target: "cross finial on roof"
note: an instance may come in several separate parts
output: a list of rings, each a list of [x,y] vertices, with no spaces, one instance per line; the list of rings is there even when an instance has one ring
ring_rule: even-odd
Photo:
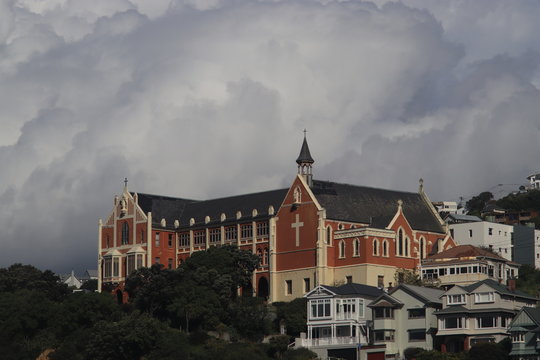
[[[128,180],[126,176],[124,180],[125,188],[127,188],[128,182]]]
[[[306,131],[305,127],[303,131],[304,133],[304,138],[306,138],[307,129]]]

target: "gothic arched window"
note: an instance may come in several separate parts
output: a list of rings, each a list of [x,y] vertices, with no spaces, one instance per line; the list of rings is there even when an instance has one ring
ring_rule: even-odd
[[[345,256],[345,244],[344,240],[341,240],[339,244],[339,256],[340,258],[344,258]]]
[[[403,256],[403,246],[404,248],[403,239],[403,230],[400,228],[398,231],[398,241],[396,245],[396,255]]]
[[[426,245],[424,237],[421,237],[420,240],[420,259],[424,259],[426,255]]]
[[[332,231],[331,227],[329,225],[326,229],[326,243],[327,245],[331,245]]]
[[[124,245],[125,245],[129,243],[129,226],[127,222],[127,221],[122,223],[122,229],[121,244]]]
[[[360,255],[360,251],[359,247],[360,243],[358,239],[354,239],[353,244],[353,256],[358,256]]]
[[[384,257],[388,257],[388,242],[387,240],[383,240],[382,246],[383,250],[382,256],[383,255]]]
[[[378,239],[374,239],[373,242],[373,254],[374,256],[378,256],[379,254],[379,241]]]

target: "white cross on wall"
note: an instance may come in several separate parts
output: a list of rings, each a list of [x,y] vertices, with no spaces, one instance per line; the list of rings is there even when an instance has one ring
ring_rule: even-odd
[[[296,245],[298,248],[299,244],[299,239],[300,231],[300,227],[303,227],[304,223],[299,221],[299,214],[296,214],[296,222],[292,224],[291,223],[291,227],[295,229],[296,233]]]

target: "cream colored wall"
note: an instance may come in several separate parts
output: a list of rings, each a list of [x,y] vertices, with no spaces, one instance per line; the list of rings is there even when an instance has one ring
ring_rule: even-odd
[[[390,282],[395,285],[395,280],[394,278],[396,267],[371,264],[360,264],[358,265],[353,265],[345,267],[334,268],[328,269],[329,275],[326,277],[331,281],[325,285],[344,284],[347,276],[352,276],[352,281],[355,283],[359,283],[372,286],[378,286],[378,276],[380,275],[384,276],[384,287],[388,287]]]
[[[310,291],[315,287],[315,267],[312,268],[278,272],[273,272],[273,282],[275,285],[274,290],[270,297],[271,302],[282,301],[291,301],[297,298],[303,297],[306,293],[304,290],[304,278],[310,278]],[[291,295],[286,294],[286,280],[292,280],[292,289],[293,291]]]

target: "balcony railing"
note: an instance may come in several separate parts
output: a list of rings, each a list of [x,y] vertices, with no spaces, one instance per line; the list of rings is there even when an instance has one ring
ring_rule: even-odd
[[[367,344],[367,338],[363,336],[357,337],[345,336],[347,337],[333,337],[315,338],[311,338],[301,339],[301,345],[306,348],[320,346],[343,345],[355,345],[359,343]]]

